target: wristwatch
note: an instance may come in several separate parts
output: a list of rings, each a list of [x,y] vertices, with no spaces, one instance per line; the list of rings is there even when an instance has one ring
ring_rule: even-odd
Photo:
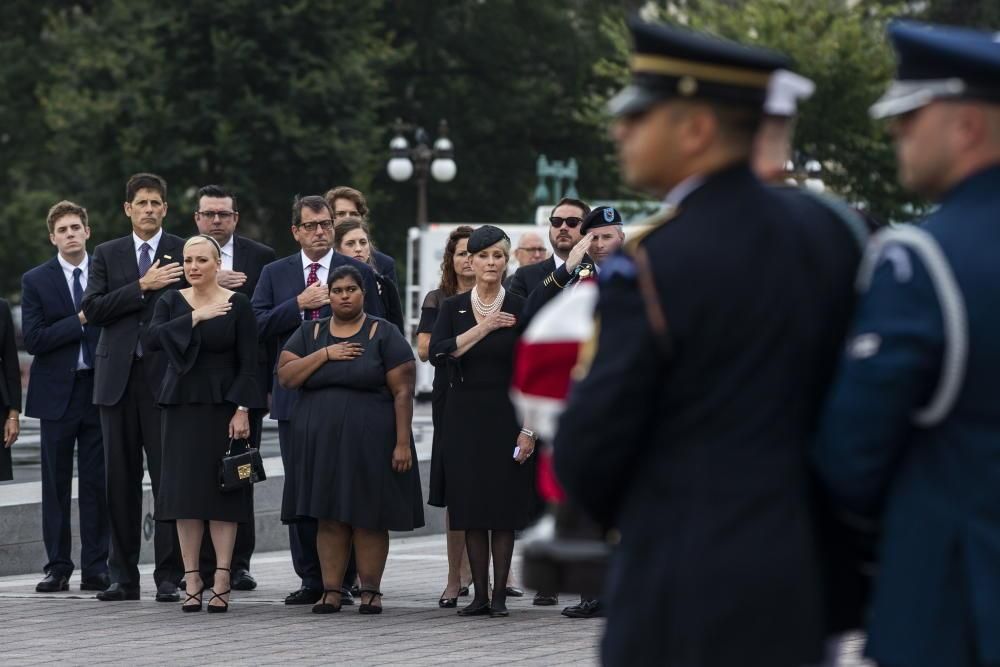
[[[535,432],[529,429],[525,428],[520,428],[520,432],[528,437],[533,440],[533,441],[537,439]]]
[[[237,410],[247,413],[249,412],[249,408],[248,408],[244,406],[239,406],[238,405]]]

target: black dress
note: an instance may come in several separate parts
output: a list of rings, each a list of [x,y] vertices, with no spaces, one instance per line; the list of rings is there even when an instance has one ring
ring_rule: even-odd
[[[513,459],[520,427],[509,395],[513,365],[514,350],[518,335],[517,327],[499,329],[486,336],[460,358],[450,356],[457,347],[456,337],[477,325],[471,304],[471,292],[446,299],[442,304],[433,332],[430,351],[433,362],[447,372],[450,381],[443,413],[443,425],[440,447],[443,453],[444,489],[452,530],[478,529],[519,530],[525,528],[535,516],[537,505],[535,490],[535,458],[531,457],[522,465]],[[501,310],[519,317],[525,300],[508,291]]]
[[[14,407],[20,412],[22,395],[20,367],[15,338],[15,331],[11,311],[8,302],[0,298],[0,419],[6,421],[9,410]],[[11,450],[3,445],[3,428],[7,425],[5,421],[0,428],[0,481],[13,480]]]
[[[192,328],[192,308],[179,291],[168,291],[157,302],[149,333],[153,349],[163,349],[169,362],[157,402],[163,408],[161,422],[163,450],[159,491],[155,511],[157,520],[196,519],[241,522],[252,521],[250,494],[244,490],[223,493],[218,486],[218,464],[229,444],[228,427],[238,405],[250,408],[265,407],[256,379],[257,336],[255,320],[249,300],[244,294],[234,293],[229,300],[233,308],[225,315],[201,322]]]
[[[301,386],[291,419],[292,446],[296,449],[292,467],[294,496],[283,501],[283,520],[292,521],[305,517],[337,521],[356,527],[373,530],[409,531],[424,525],[421,488],[415,448],[411,434],[410,445],[413,464],[409,471],[397,473],[392,470],[392,453],[396,444],[396,419],[393,397],[386,383],[386,372],[414,359],[412,349],[395,326],[382,318],[368,317],[357,334],[344,340],[330,335],[330,318],[304,322],[283,348],[302,358],[326,346],[342,342],[359,343],[365,350],[357,359],[325,362]]]
[[[429,486],[428,505],[446,507],[444,479],[444,459],[440,444],[443,427],[443,416],[448,384],[447,370],[435,365],[432,389],[432,423],[433,427],[431,464]],[[435,289],[427,294],[422,305],[421,315],[416,334],[431,334],[438,316],[442,300],[447,298],[441,289]]]

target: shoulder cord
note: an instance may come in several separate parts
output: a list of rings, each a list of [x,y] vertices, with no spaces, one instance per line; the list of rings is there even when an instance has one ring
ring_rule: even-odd
[[[945,346],[940,378],[930,401],[912,415],[915,425],[927,428],[940,424],[948,415],[955,404],[964,382],[969,348],[967,314],[964,298],[948,261],[936,240],[921,228],[910,225],[885,230],[875,235],[863,258],[856,285],[859,291],[868,291],[881,251],[889,244],[899,244],[913,251],[925,265],[931,279],[940,307],[943,321]]]

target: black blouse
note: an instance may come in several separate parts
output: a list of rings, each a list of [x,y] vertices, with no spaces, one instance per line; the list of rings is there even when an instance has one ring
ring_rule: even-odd
[[[265,408],[265,401],[256,380],[256,368],[258,347],[256,321],[248,298],[240,293],[234,293],[229,300],[233,308],[225,315],[201,322],[192,327],[192,308],[180,291],[168,291],[157,301],[148,336],[154,349],[162,349],[167,356],[168,365],[159,396],[160,405],[229,403],[250,408]]]

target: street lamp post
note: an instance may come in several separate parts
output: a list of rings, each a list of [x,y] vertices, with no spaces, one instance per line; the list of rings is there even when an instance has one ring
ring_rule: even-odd
[[[398,118],[395,125],[395,135],[390,144],[390,158],[387,164],[387,172],[391,179],[397,182],[405,182],[413,177],[417,186],[417,220],[419,228],[426,228],[428,224],[427,185],[430,177],[439,182],[449,182],[454,179],[457,173],[453,145],[448,136],[448,128],[446,120],[441,120],[438,129],[438,138],[431,144],[430,135],[420,126],[414,132],[415,145],[411,148],[404,134],[406,127]]]
[[[551,163],[544,154],[539,156],[536,167],[536,174],[538,178],[538,184],[535,190],[535,202],[540,205],[558,202],[563,197],[563,180],[566,184],[565,196],[573,198],[579,198],[575,185],[578,177],[578,166],[574,157],[565,162],[559,160],[551,161]],[[547,178],[552,178],[553,188],[551,192],[546,183]]]

